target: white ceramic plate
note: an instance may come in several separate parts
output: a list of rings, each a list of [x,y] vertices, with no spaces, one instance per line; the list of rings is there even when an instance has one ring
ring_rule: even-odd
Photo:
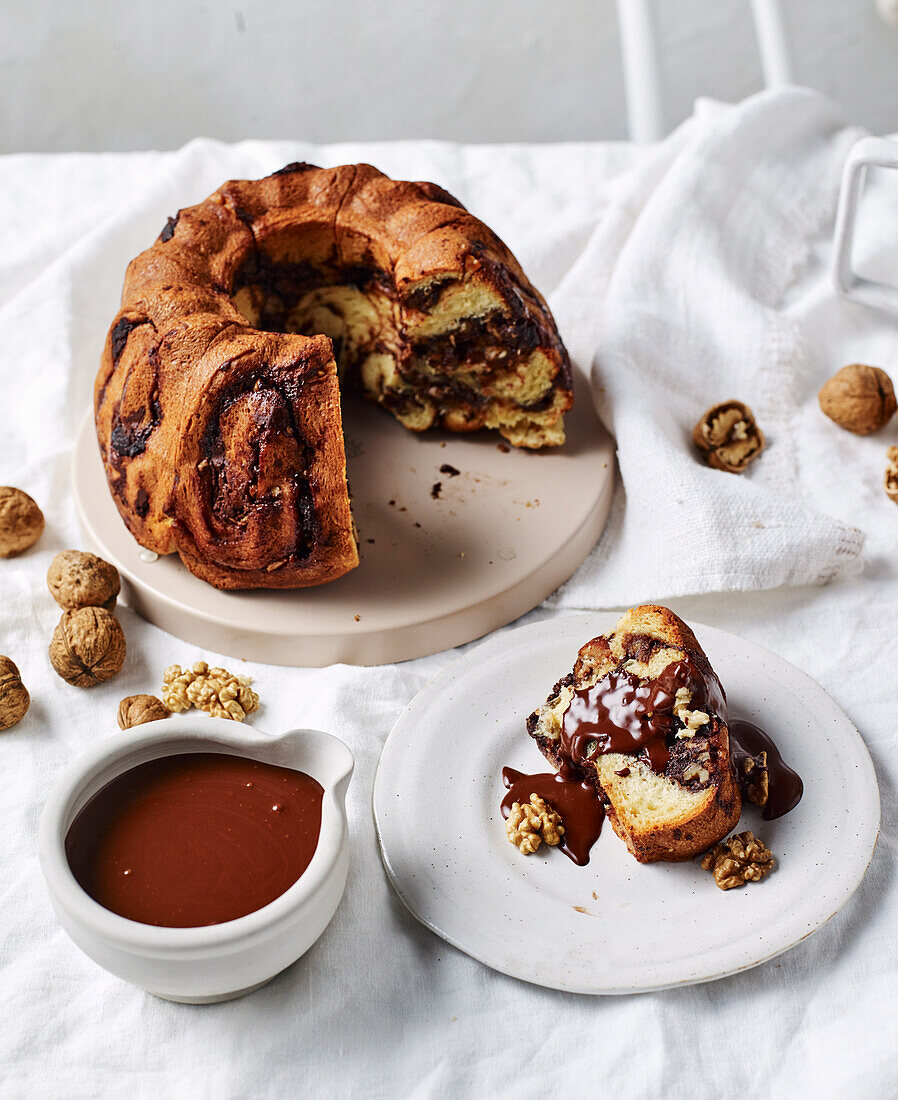
[[[597,542],[608,516],[614,483],[613,442],[597,419],[586,380],[575,371],[576,407],[566,416],[567,443],[557,450],[538,454],[500,447],[499,437],[482,433],[470,437],[434,432],[419,436],[402,429],[390,416],[352,394],[343,395],[348,471],[353,497],[353,514],[360,533],[360,566],[345,576],[319,588],[221,592],[190,574],[175,554],[150,560],[124,526],[111,497],[99,456],[92,416],[86,417],[74,452],[73,485],[76,505],[89,545],[118,568],[123,578],[123,599],[143,617],[184,640],[233,656],[280,665],[321,666],[336,662],[366,665],[404,660],[447,649],[477,638],[523,615],[571,576]],[[445,463],[460,471],[453,477],[439,471]],[[431,495],[439,481],[439,497]]]
[[[541,621],[495,636],[450,666],[414,699],[395,725],[384,747],[375,783],[374,811],[385,867],[396,892],[415,917],[453,945],[498,971],[546,987],[591,994],[624,994],[708,981],[757,965],[794,946],[829,920],[856,890],[872,855],[879,827],[879,795],[872,763],[857,729],[821,687],[789,663],[755,644],[700,624],[693,628],[728,693],[730,715],[758,723],[774,737],[785,759],[804,779],[804,798],[792,813],[768,823],[752,805],[744,810],[740,828],[755,829],[777,857],[778,869],[764,882],[724,892],[697,863],[638,865],[607,823],[586,867],[577,867],[555,849],[524,857],[507,842],[500,810],[503,764],[529,772],[550,770],[523,727],[527,715],[571,667],[580,645],[612,627],[617,614],[592,613]]]

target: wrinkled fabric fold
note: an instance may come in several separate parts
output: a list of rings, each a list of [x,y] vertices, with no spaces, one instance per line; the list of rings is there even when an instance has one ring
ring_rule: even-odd
[[[585,250],[550,300],[575,359],[589,364],[598,411],[617,441],[621,484],[606,533],[582,569],[550,602],[561,607],[613,606],[696,593],[825,583],[855,568],[865,537],[859,529],[823,513],[810,500],[798,472],[795,449],[801,406],[815,400],[818,365],[802,330],[786,309],[789,288],[807,265],[812,241],[833,222],[842,162],[858,131],[846,127],[835,108],[819,96],[798,89],[757,96],[735,111],[702,103],[693,118],[610,188],[610,202]],[[692,430],[706,408],[732,398],[749,404],[767,438],[769,446],[743,475],[707,469],[692,444]]]

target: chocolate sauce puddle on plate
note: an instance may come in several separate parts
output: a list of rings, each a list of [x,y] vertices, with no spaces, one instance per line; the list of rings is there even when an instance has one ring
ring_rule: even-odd
[[[501,804],[502,816],[507,819],[514,802],[528,803],[532,793],[544,799],[560,816],[565,830],[559,849],[576,864],[582,866],[588,864],[590,850],[600,835],[605,814],[602,802],[593,786],[578,779],[572,770],[563,764],[558,773],[552,772],[529,775],[508,767],[502,768],[502,779],[508,791]]]
[[[762,813],[763,820],[773,820],[786,814],[797,806],[803,796],[803,782],[800,776],[784,762],[778,748],[768,734],[757,726],[744,720],[736,719],[729,726],[731,760],[740,774],[740,762],[749,757],[756,757],[761,751],[766,752],[769,788],[767,801]]]

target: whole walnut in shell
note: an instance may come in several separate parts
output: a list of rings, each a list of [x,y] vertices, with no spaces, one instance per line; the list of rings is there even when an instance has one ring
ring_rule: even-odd
[[[68,610],[88,606],[101,606],[112,612],[120,589],[120,577],[114,566],[94,554],[75,550],[63,550],[55,556],[48,569],[47,582],[50,593],[61,607]]]
[[[126,645],[124,634],[116,617],[104,608],[86,607],[66,611],[55,629],[49,648],[50,661],[58,675],[74,686],[90,687],[108,680],[120,670],[125,659]]]
[[[119,705],[118,716],[119,727],[123,730],[154,721],[167,718],[170,712],[163,702],[154,695],[141,694],[124,698]]]
[[[890,377],[882,369],[861,364],[852,364],[844,367],[825,383],[819,392],[818,399],[822,411],[839,426],[860,435],[866,435],[881,429],[894,414],[898,406]]]
[[[12,660],[5,656],[0,656],[0,730],[7,730],[21,720],[29,709],[30,701],[30,696],[22,681],[18,668]]]
[[[44,530],[44,517],[36,502],[27,494],[21,490],[13,487],[3,486],[0,490],[0,558],[9,558],[25,551],[37,542]]]

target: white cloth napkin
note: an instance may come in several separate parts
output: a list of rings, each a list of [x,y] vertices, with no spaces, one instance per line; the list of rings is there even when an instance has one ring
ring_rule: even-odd
[[[3,156],[0,166],[0,481],[31,491],[47,512],[48,530],[35,550],[0,564],[0,650],[18,661],[34,702],[24,722],[0,736],[0,1097],[204,1098],[546,1096],[719,1097],[880,1097],[898,1094],[895,1049],[896,791],[898,762],[894,717],[897,511],[879,487],[886,445],[898,442],[896,425],[861,441],[821,418],[813,396],[826,375],[853,358],[898,370],[897,322],[833,300],[824,268],[841,156],[851,139],[828,104],[805,92],[764,95],[737,108],[706,106],[666,143],[650,151],[617,145],[467,147],[430,143],[314,147],[299,143],[193,143],[173,154]],[[595,999],[553,993],[494,974],[418,925],[395,898],[380,866],[370,809],[375,766],[388,731],[405,704],[455,653],[379,668],[280,669],[203,653],[121,610],[130,652],[120,676],[88,692],[68,687],[50,671],[45,649],[58,615],[43,578],[55,551],[82,543],[69,492],[69,461],[125,266],[177,208],[199,200],[230,176],[259,176],[295,158],[330,164],[366,159],[397,177],[435,179],[454,192],[505,238],[552,304],[573,354],[588,369],[595,354],[601,413],[618,436],[625,486],[599,550],[555,601],[578,606],[709,591],[673,601],[674,610],[770,646],[817,678],[851,714],[871,748],[884,793],[883,837],[861,889],[827,927],[770,965],[706,986],[631,997]],[[273,732],[302,724],[332,730],[349,743],[358,761],[348,800],[353,862],[347,894],[332,926],[306,958],[249,999],[204,1009],[163,1003],[105,974],[72,946],[51,913],[35,857],[36,823],[49,786],[62,767],[98,738],[112,735],[120,697],[158,689],[165,666],[203,658],[252,675],[263,702],[254,723]],[[693,421],[710,402],[733,396],[752,404],[772,443],[743,478],[705,470],[688,442]],[[858,243],[858,264],[898,257],[898,189],[883,180]],[[798,586],[721,596],[709,590],[771,586],[786,581]],[[863,562],[862,577],[843,566]]]
[[[815,401],[819,366],[799,326],[783,309],[787,292],[807,265],[812,240],[832,219],[841,166],[856,132],[846,129],[832,105],[804,92],[757,97],[735,112],[701,102],[695,116],[633,169],[606,189],[609,205],[587,246],[551,298],[574,357],[590,367],[599,412],[616,439],[622,484],[606,534],[587,563],[553,601],[557,606],[612,606],[687,594],[826,582],[853,566],[863,542],[862,532],[815,509],[799,479],[796,458],[799,406]],[[742,477],[706,468],[692,445],[692,431],[701,414],[714,403],[735,398],[750,405],[769,442],[763,454]]]

